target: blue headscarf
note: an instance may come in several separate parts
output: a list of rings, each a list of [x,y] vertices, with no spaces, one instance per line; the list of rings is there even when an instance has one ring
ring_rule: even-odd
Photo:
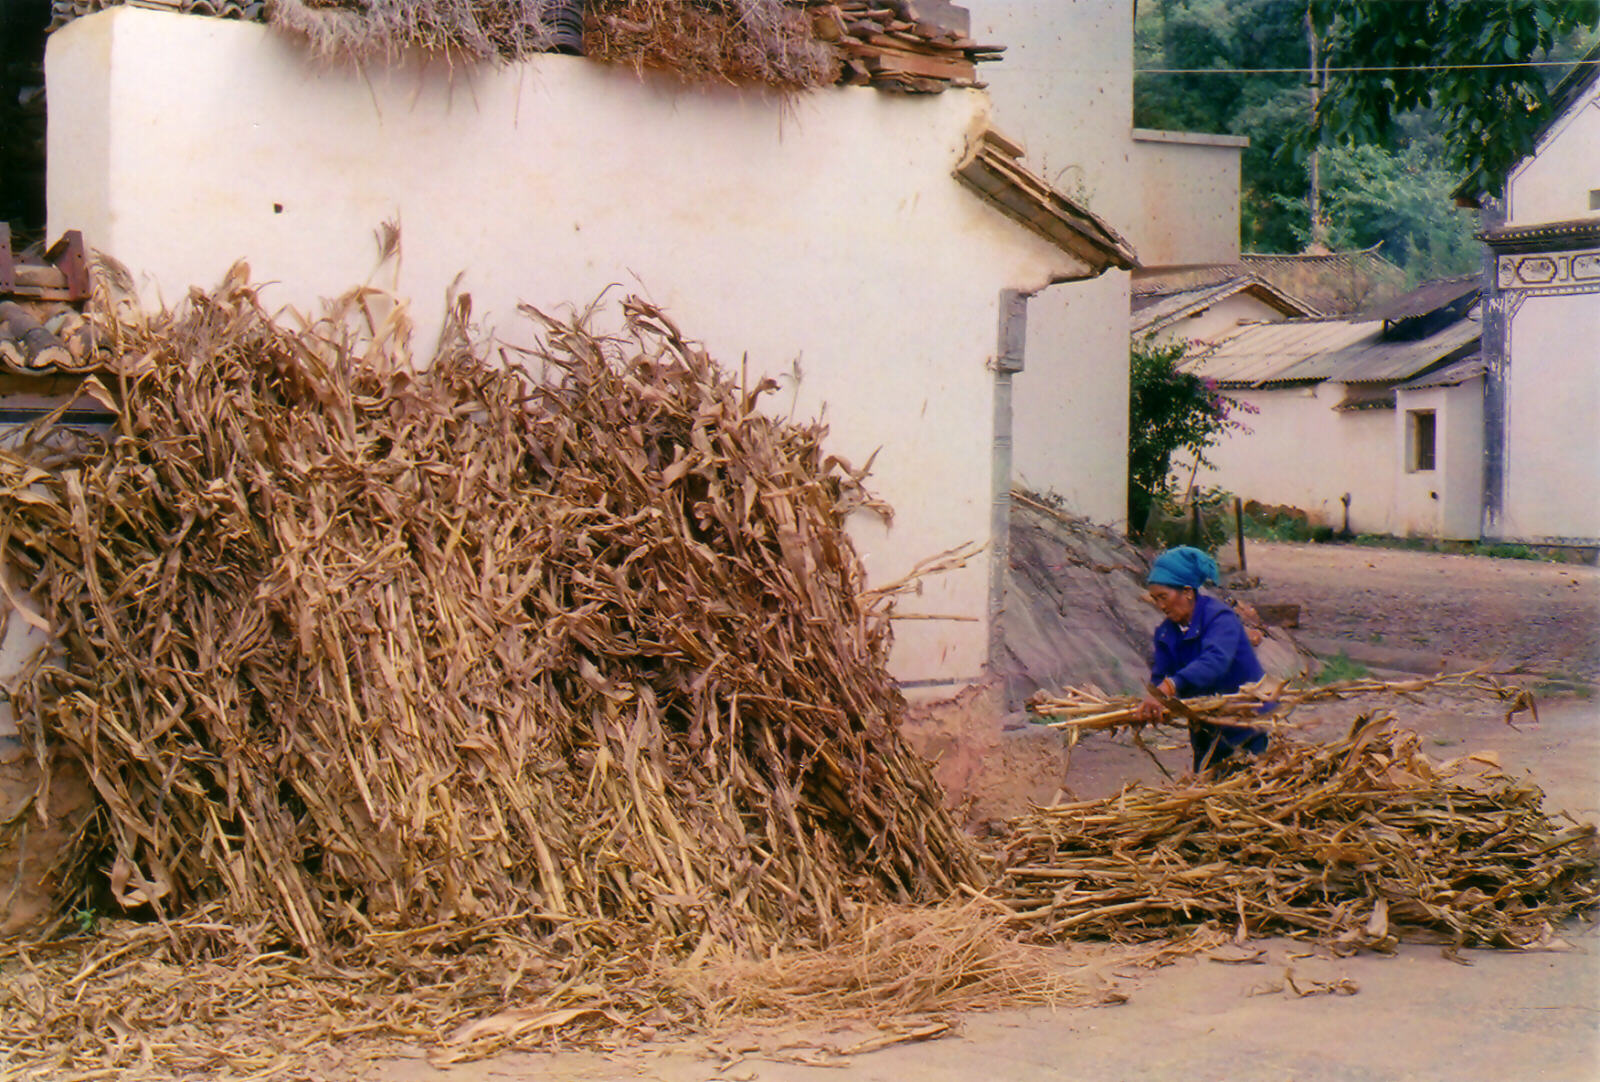
[[[1197,589],[1206,583],[1216,581],[1219,569],[1215,560],[1202,550],[1189,546],[1180,546],[1169,550],[1155,560],[1147,577],[1147,584]]]

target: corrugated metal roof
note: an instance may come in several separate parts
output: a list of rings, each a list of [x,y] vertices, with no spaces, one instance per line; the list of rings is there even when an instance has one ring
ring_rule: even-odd
[[[1353,323],[1342,320],[1295,320],[1279,323],[1248,326],[1185,363],[1184,369],[1225,384],[1245,386],[1283,381],[1282,373],[1320,356],[1369,339],[1375,341],[1382,330],[1382,323]],[[1307,380],[1320,380],[1323,376],[1309,376]]]
[[[1282,372],[1277,379],[1288,381],[1315,379],[1336,379],[1345,383],[1386,382],[1408,379],[1445,359],[1457,351],[1479,341],[1480,327],[1476,320],[1464,319],[1428,337],[1409,341],[1360,340],[1344,347],[1310,358]]]
[[[1186,363],[1185,369],[1227,385],[1244,386],[1334,380],[1349,383],[1400,381],[1412,377],[1476,341],[1481,334],[1477,321],[1466,318],[1429,337],[1412,341],[1382,341],[1383,321],[1306,320],[1248,326]]]
[[[1135,297],[1130,306],[1133,310],[1131,329],[1135,333],[1150,329],[1180,316],[1193,307],[1204,308],[1238,291],[1244,283],[1236,280],[1216,285],[1164,295],[1148,295]]]

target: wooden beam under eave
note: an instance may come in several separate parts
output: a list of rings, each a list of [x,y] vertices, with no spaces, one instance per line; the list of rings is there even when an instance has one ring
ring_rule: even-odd
[[[1134,251],[1114,230],[1021,165],[1019,145],[994,131],[986,131],[973,141],[955,171],[956,178],[998,209],[1087,265],[1091,272],[1081,278],[1096,277],[1112,267],[1131,270],[1139,266]],[[1082,280],[1065,277],[1059,281]]]

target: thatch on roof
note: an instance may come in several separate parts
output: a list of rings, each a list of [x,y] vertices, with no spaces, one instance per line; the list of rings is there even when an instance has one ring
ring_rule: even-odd
[[[582,0],[285,0],[135,0],[140,7],[251,21],[267,21],[304,39],[317,55],[365,63],[394,60],[406,49],[417,48],[471,61],[514,62],[542,52],[577,52],[600,61],[671,73],[689,81],[761,86],[789,92],[838,84],[868,86],[905,93],[937,93],[949,87],[980,87],[974,65],[998,59],[1005,47],[970,40],[967,10],[942,0]],[[51,0],[51,30],[130,0]]]
[[[271,23],[304,36],[317,54],[362,59],[373,57],[393,58],[408,47],[457,52],[476,59],[514,59],[547,50],[553,43],[552,0],[274,0],[267,12]]]
[[[841,65],[832,48],[818,39],[804,7],[784,0],[589,0],[584,39],[586,56],[643,69],[668,70],[688,79],[766,84],[781,89],[797,90],[832,84],[838,79]]]
[[[830,49],[815,39],[803,8],[782,0],[589,0],[584,18],[584,52],[594,57],[635,67],[665,69],[696,80],[763,83],[789,90],[827,84],[835,80],[839,69]],[[329,56],[392,58],[408,46],[457,53],[479,60],[517,60],[555,48],[561,11],[574,7],[554,0],[273,0],[267,11],[271,23],[305,36],[318,54]]]

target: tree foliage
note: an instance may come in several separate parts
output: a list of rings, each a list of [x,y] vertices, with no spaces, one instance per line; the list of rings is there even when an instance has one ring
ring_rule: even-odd
[[[1284,251],[1302,247],[1308,235],[1309,150],[1323,138],[1325,209],[1335,245],[1386,241],[1384,251],[1415,279],[1470,270],[1458,257],[1470,245],[1471,222],[1450,210],[1452,188],[1470,175],[1487,189],[1525,150],[1545,115],[1543,104],[1567,67],[1475,68],[1458,65],[1576,59],[1594,35],[1600,0],[1157,0],[1140,6],[1134,39],[1138,69],[1201,70],[1204,74],[1142,74],[1135,78],[1135,122],[1137,126],[1240,134],[1250,138],[1242,161],[1241,238],[1247,251]],[[1330,72],[1328,92],[1316,119],[1310,109],[1308,12],[1315,16],[1321,57],[1328,67],[1407,68],[1392,72]]]
[[[1446,195],[1459,179],[1445,168],[1437,135],[1421,131],[1414,139],[1403,139],[1398,151],[1371,144],[1327,147],[1322,153],[1323,209],[1328,223],[1326,243],[1336,250],[1361,249],[1382,242],[1385,255],[1407,271],[1410,283],[1475,272],[1481,263],[1481,250],[1472,235],[1475,223],[1473,213],[1457,207]],[[1310,232],[1301,201],[1285,201],[1292,214],[1288,223],[1300,245],[1310,242]]]
[[[1172,495],[1171,473],[1175,454],[1186,451],[1199,465],[1210,465],[1204,454],[1230,430],[1247,430],[1236,413],[1254,412],[1253,408],[1222,395],[1213,381],[1179,369],[1188,346],[1181,342],[1162,346],[1149,339],[1135,343],[1130,352],[1129,521],[1133,533],[1142,530],[1157,499]]]
[[[1528,62],[1548,60],[1575,35],[1591,32],[1600,20],[1600,0],[1312,0],[1311,13],[1330,68],[1385,69],[1334,72],[1318,112],[1317,124],[1342,141],[1364,144],[1384,143],[1392,136],[1396,119],[1411,109],[1433,108],[1448,146],[1448,168],[1476,190],[1499,194],[1509,169],[1530,151],[1549,104],[1548,71]]]

